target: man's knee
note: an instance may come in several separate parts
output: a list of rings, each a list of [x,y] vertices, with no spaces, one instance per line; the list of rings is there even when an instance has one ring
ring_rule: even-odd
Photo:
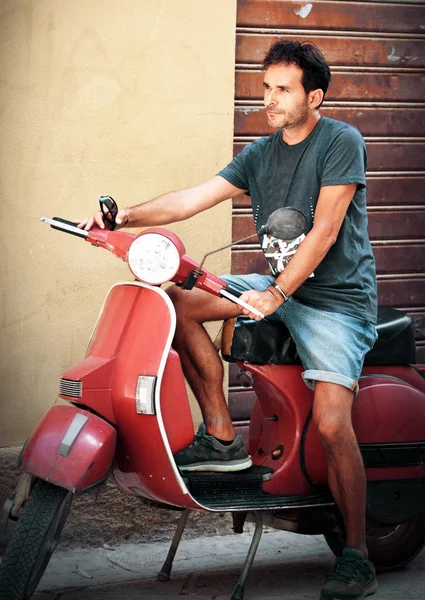
[[[325,446],[339,446],[354,435],[351,416],[352,406],[352,394],[349,390],[338,385],[321,382],[317,382],[316,386],[313,413],[313,419],[317,429],[320,439]]]
[[[165,291],[170,298],[172,300],[173,304],[177,304],[177,302],[181,299],[183,290],[179,287],[175,285],[170,285]]]
[[[179,328],[183,327],[185,322],[193,320],[192,309],[192,303],[187,291],[183,290],[179,287],[175,285],[171,285],[165,290],[167,294],[172,302],[176,313],[177,321]]]
[[[323,445],[327,447],[335,447],[340,445],[347,439],[347,435],[351,434],[352,429],[351,425],[347,424],[346,420],[339,415],[323,415],[315,419],[315,423],[319,437]]]

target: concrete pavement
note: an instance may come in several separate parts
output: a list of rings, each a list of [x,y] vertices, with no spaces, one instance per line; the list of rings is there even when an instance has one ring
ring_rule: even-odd
[[[168,551],[168,544],[158,543],[124,545],[114,548],[107,545],[98,549],[55,552],[33,600],[128,600],[134,599],[153,600],[181,600],[182,596],[194,597],[200,600],[229,600],[238,579],[250,543],[252,528],[248,525],[251,530],[241,535],[236,534],[185,540],[184,536],[177,553],[170,582],[159,582],[156,578]],[[246,589],[244,600],[318,600],[319,592],[333,566],[334,558],[322,536],[304,536],[265,528]],[[401,571],[379,575],[379,591],[372,597],[376,600],[392,600],[425,599],[425,550],[409,566]]]

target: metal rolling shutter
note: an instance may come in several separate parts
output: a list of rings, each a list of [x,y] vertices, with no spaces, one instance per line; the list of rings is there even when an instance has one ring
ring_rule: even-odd
[[[234,154],[239,152],[248,143],[257,137],[270,134],[262,102],[262,83],[261,60],[271,43],[280,38],[314,41],[323,52],[331,67],[332,80],[321,114],[353,124],[360,130],[366,141],[369,160],[367,177],[368,189],[369,230],[377,264],[379,299],[380,304],[405,310],[413,317],[416,329],[418,362],[425,363],[425,42],[425,2],[412,0],[362,1],[358,2],[333,0],[292,1],[270,0],[238,0],[237,14]],[[232,273],[267,272],[267,266],[258,245],[248,243],[233,247]],[[231,365],[229,403],[234,419],[243,425],[254,399],[252,392],[243,391],[236,379],[237,370]],[[243,195],[233,200],[233,241],[254,231],[249,198]]]

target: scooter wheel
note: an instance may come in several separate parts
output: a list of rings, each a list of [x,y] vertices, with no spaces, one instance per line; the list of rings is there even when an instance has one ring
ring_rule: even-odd
[[[69,491],[41,480],[37,480],[19,518],[13,535],[8,545],[0,566],[0,600],[29,600],[33,594],[45,570],[58,541],[71,506],[73,494]]]
[[[370,559],[374,564],[377,571],[382,572],[396,570],[408,564],[421,552],[425,545],[425,512],[409,520],[398,524],[386,524],[374,522],[369,522],[366,529],[367,545]],[[338,558],[341,554],[346,544],[344,532],[332,532],[324,536],[329,547]]]

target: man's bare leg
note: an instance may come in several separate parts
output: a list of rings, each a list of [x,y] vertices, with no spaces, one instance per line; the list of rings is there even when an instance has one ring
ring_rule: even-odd
[[[238,306],[226,300],[197,289],[186,291],[174,286],[167,291],[173,302],[177,313],[177,326],[173,346],[179,354],[185,376],[199,404],[208,433],[224,441],[234,440],[235,434],[223,390],[223,368],[222,363],[213,344],[202,323],[221,320],[240,315],[240,310]]]
[[[367,559],[366,535],[365,530],[366,496],[366,478],[362,459],[352,425],[351,414],[352,410],[353,394],[349,389],[336,384],[317,381],[315,387],[313,417],[317,427],[320,438],[326,454],[328,466],[328,481],[330,489],[343,517],[346,533],[347,547],[356,548],[362,551]]]

